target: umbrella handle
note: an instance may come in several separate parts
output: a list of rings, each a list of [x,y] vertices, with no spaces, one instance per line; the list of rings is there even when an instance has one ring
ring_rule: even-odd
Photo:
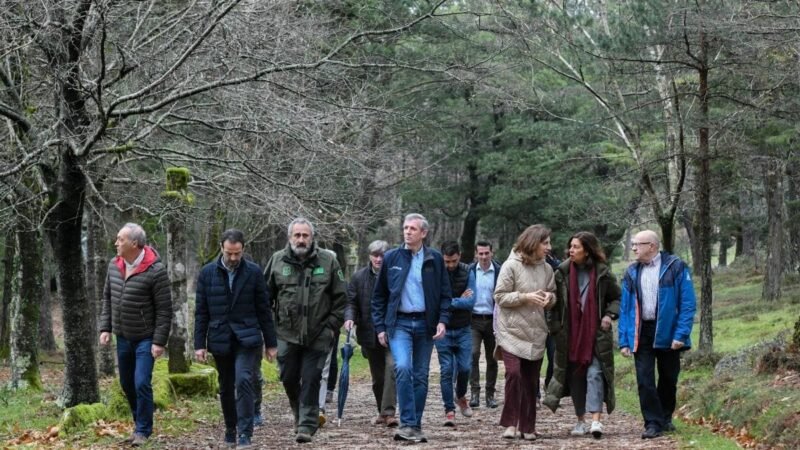
[[[351,344],[352,328],[348,330],[347,331],[347,332],[345,344],[349,345]]]

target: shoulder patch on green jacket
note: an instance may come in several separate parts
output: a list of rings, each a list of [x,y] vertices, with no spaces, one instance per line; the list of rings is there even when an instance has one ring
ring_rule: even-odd
[[[313,270],[312,275],[320,275],[325,273],[325,271],[323,267],[317,267]]]
[[[284,276],[288,276],[292,274],[292,267],[287,265],[282,268],[282,275]]]
[[[344,281],[343,271],[340,268],[337,272],[337,274],[340,280],[343,281]]]

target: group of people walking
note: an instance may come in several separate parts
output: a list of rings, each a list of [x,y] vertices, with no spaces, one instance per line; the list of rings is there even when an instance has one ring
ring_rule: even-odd
[[[368,360],[376,406],[375,425],[395,428],[395,441],[427,442],[421,423],[427,397],[430,360],[435,346],[439,360],[444,426],[455,426],[457,411],[468,419],[481,403],[480,360],[482,347],[486,364],[484,405],[498,407],[495,391],[498,359],[505,364],[505,389],[501,414],[502,438],[534,440],[539,436],[536,427],[540,372],[549,339],[554,343],[553,375],[545,389],[544,405],[555,411],[564,397],[571,396],[577,421],[570,434],[603,436],[603,404],[609,414],[615,409],[613,321],[618,321],[618,344],[623,356],[634,356],[640,404],[645,423],[642,439],[650,439],[675,429],[672,423],[681,352],[688,349],[696,304],[689,268],[678,257],[661,251],[657,234],[648,230],[636,234],[631,245],[637,260],[626,270],[620,286],[610,270],[602,247],[593,233],[579,232],[569,238],[566,261],[551,263],[550,229],[532,224],[519,235],[507,260],[502,265],[494,260],[491,242],[478,241],[473,263],[463,264],[458,243],[446,242],[439,251],[424,244],[430,227],[424,216],[410,213],[403,221],[403,244],[395,249],[379,239],[368,246],[370,264],[356,271],[347,283],[334,253],[316,246],[313,224],[301,217],[288,224],[288,245],[271,256],[265,270],[244,258],[245,238],[239,230],[227,230],[220,239],[220,257],[203,268],[197,280],[194,347],[197,360],[204,361],[211,352],[219,371],[221,405],[225,424],[225,444],[249,448],[255,422],[258,373],[262,350],[267,361],[277,360],[281,380],[293,413],[296,443],[311,442],[320,425],[321,381],[342,324],[347,331],[354,329],[364,357]],[[130,440],[135,446],[144,443],[152,432],[152,390],[149,383],[154,358],[162,354],[171,318],[168,279],[155,251],[147,246],[140,226],[126,223],[117,238],[118,257],[110,264],[100,324],[101,343],[108,344],[112,332],[117,335],[120,379],[137,426]]]

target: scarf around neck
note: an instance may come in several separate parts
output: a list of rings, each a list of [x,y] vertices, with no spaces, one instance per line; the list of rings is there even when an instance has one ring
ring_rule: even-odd
[[[578,279],[578,267],[574,262],[570,264],[568,299],[569,315],[569,362],[574,364],[579,374],[584,373],[592,361],[594,342],[598,324],[597,317],[596,281],[597,273],[596,268],[593,264],[588,266],[589,274],[589,280],[587,297],[581,312],[580,298],[581,294]]]

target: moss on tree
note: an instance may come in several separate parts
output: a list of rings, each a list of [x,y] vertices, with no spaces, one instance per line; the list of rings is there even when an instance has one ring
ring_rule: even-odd
[[[109,418],[110,412],[107,406],[102,403],[94,403],[92,404],[82,404],[66,409],[62,415],[59,427],[59,433],[62,437],[74,432],[82,429],[94,423],[99,420]]]

